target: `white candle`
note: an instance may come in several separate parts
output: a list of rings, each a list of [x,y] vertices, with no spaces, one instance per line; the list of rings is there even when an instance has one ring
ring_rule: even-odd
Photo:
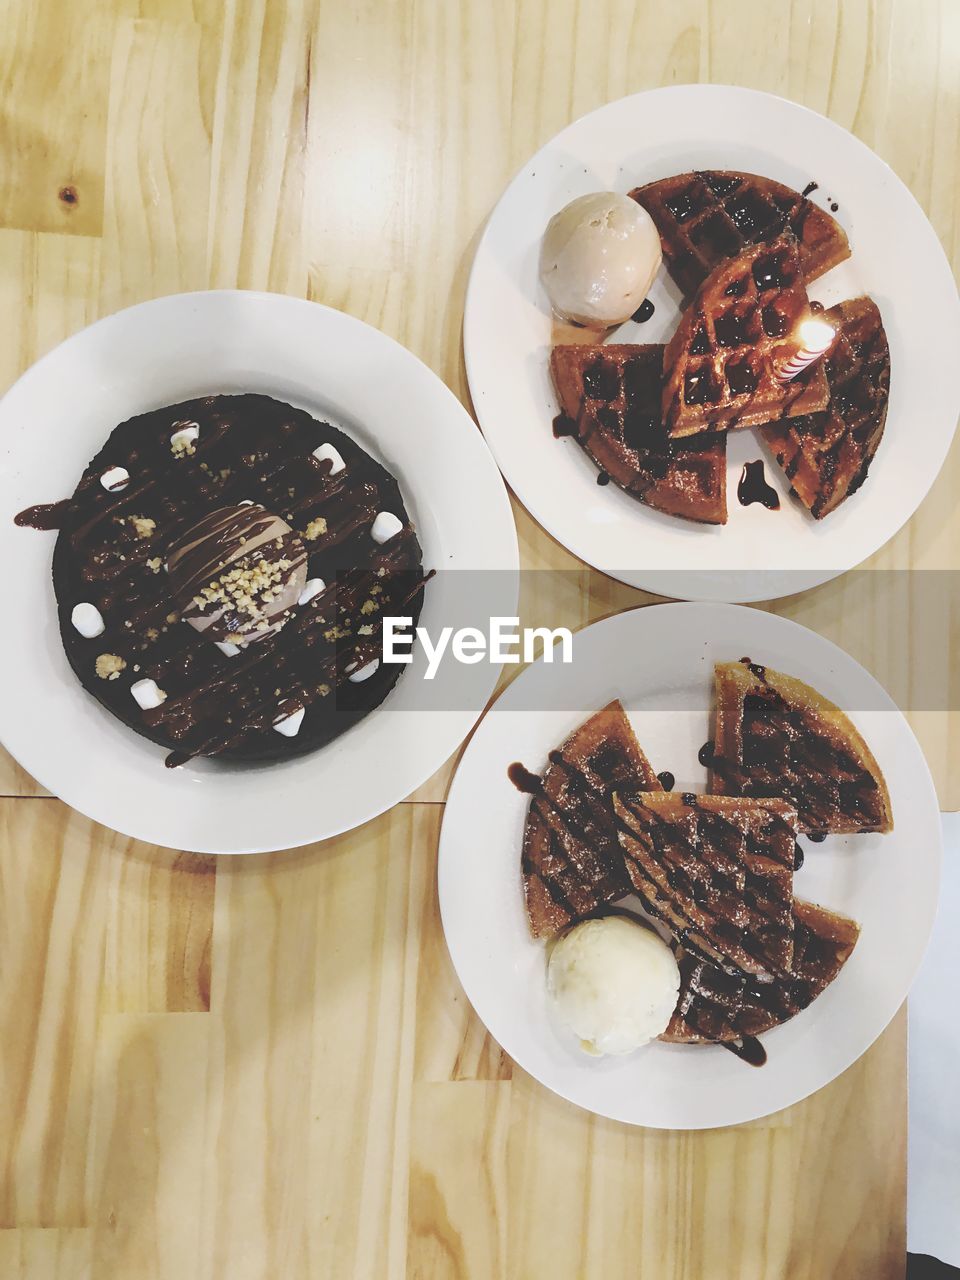
[[[814,319],[807,319],[799,327],[800,347],[796,353],[774,363],[774,373],[781,382],[790,382],[804,369],[816,360],[822,357],[831,345],[836,335],[835,329],[826,321]]]

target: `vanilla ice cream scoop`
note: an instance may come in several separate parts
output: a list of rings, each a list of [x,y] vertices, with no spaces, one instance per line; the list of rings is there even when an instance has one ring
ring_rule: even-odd
[[[596,1056],[626,1054],[656,1038],[666,1029],[677,1003],[680,981],[678,965],[671,949],[655,932],[626,917],[617,915],[581,922],[555,943],[547,967],[547,989],[559,1017],[579,1039],[584,1051]]]
[[[555,312],[562,318],[588,326],[604,328],[624,322],[636,311],[645,298],[663,260],[658,230],[646,210],[626,195],[612,192],[597,192],[574,199],[550,220],[543,238],[540,261],[540,277]]]

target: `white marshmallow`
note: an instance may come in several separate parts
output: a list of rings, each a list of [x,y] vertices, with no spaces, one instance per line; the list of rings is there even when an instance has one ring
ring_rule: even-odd
[[[93,638],[103,633],[106,628],[101,614],[95,606],[85,601],[76,605],[71,614],[71,620],[75,629],[85,638]]]
[[[313,457],[322,462],[329,460],[331,464],[327,474],[334,475],[345,469],[345,462],[338,450],[332,444],[326,443],[313,450]]]
[[[326,590],[326,585],[323,579],[319,578],[308,579],[298,598],[298,604],[302,606],[306,604],[317,595]]]
[[[279,721],[274,723],[273,727],[276,731],[284,736],[291,737],[295,736],[299,731],[304,718],[305,712],[305,708],[298,708],[297,710]]]
[[[160,689],[154,680],[149,678],[144,678],[132,684],[130,691],[138,705],[144,710],[156,708],[166,699],[166,692]]]
[[[240,647],[230,642],[215,642],[217,648],[226,656],[235,656],[241,652]]]
[[[385,543],[403,530],[403,523],[396,515],[390,512],[379,512],[375,518],[370,531],[372,539],[379,544]]]
[[[100,482],[105,489],[110,492],[117,491],[125,487],[129,482],[130,477],[128,472],[124,467],[114,466],[109,468],[101,475]]]
[[[380,659],[373,659],[362,667],[348,675],[349,681],[355,683],[361,683],[373,676],[380,666]]]
[[[191,443],[199,437],[200,431],[199,425],[193,421],[182,425],[171,435],[170,440],[171,447],[176,448],[182,445],[186,445]]]

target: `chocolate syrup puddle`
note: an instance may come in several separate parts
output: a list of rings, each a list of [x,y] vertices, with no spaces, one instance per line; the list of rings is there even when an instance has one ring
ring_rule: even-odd
[[[638,323],[643,323],[649,320],[653,315],[655,311],[655,304],[648,298],[643,301],[638,309],[633,314],[631,319]]]
[[[575,420],[562,413],[558,413],[553,420],[553,436],[558,439],[569,436],[575,437],[578,433],[578,426]]]
[[[737,495],[741,505],[746,506],[759,503],[769,510],[779,510],[780,506],[779,494],[766,482],[763,459],[745,463],[738,486]]]
[[[744,1035],[739,1042],[723,1042],[723,1047],[749,1065],[755,1067],[761,1067],[767,1062],[767,1054],[765,1048],[755,1036]]]
[[[698,755],[699,763],[703,766],[709,768],[714,762],[714,747],[715,745],[713,740],[707,740],[699,750]]]
[[[675,785],[675,777],[673,773],[669,771],[664,771],[657,774],[657,778],[664,790],[668,792],[672,790]]]
[[[531,772],[520,762],[514,762],[508,767],[507,774],[512,784],[523,794],[538,795],[542,790],[542,783],[539,776]]]
[[[62,525],[63,519],[70,505],[70,499],[65,499],[54,503],[38,504],[27,508],[17,514],[14,518],[14,523],[21,527],[27,527],[42,531],[59,530]]]

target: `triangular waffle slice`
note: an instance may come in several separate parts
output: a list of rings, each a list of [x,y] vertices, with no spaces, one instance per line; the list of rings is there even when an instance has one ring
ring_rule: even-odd
[[[890,376],[889,350],[880,313],[872,299],[863,297],[836,305],[822,317],[836,327],[839,335],[824,364],[831,397],[824,411],[761,426],[762,435],[793,486],[794,492],[817,519],[830,513],[861,486],[882,437],[886,418]]]
[[[631,891],[617,838],[611,793],[620,786],[655,791],[661,785],[639,746],[621,702],[613,701],[572,732],[559,748],[550,753],[549,763],[531,799],[523,839],[522,868],[525,899],[531,932],[535,936],[548,936]]]
[[[723,259],[736,256],[750,244],[771,238],[788,226],[799,241],[800,264],[805,280],[811,281],[850,255],[846,234],[833,217],[798,191],[770,179],[738,171],[692,171],[660,180],[632,190],[629,194],[648,211],[659,231],[667,270],[688,298]]]
[[[801,832],[816,833],[888,832],[893,826],[890,796],[880,767],[860,733],[844,712],[802,681],[747,660],[716,665],[716,728],[710,790],[716,794],[752,797],[781,796],[797,809]]]
[[[680,955],[681,984],[677,1008],[661,1040],[688,1043],[721,1043],[758,1035],[790,1019],[807,1006],[834,980],[853,951],[859,935],[859,925],[850,918],[798,899],[794,901],[793,957],[788,976],[765,983],[726,972],[683,951]]]
[[[720,525],[726,521],[726,449],[724,437],[713,433],[672,441],[664,429],[661,410],[663,347],[659,345],[572,345],[555,346],[551,356],[551,371],[563,413],[576,427],[576,438],[604,474],[643,503],[667,514]]]
[[[629,879],[650,912],[666,926],[685,950],[731,973],[752,975],[764,981],[789,971],[793,953],[792,886],[797,826],[795,810],[781,800],[747,801],[722,797],[671,793],[631,794],[621,790],[613,798]]]
[[[829,391],[821,357],[787,382],[778,377],[777,368],[800,350],[799,326],[812,315],[802,276],[796,238],[787,231],[773,241],[750,246],[736,258],[723,261],[705,281],[685,313],[664,354],[663,415],[669,434],[679,436],[752,425],[822,410],[827,406]]]

